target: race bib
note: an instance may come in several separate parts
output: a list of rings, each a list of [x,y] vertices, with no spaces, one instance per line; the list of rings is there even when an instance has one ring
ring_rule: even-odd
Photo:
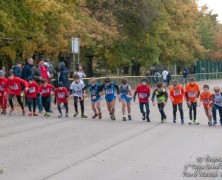
[[[29,93],[35,93],[36,91],[35,92],[35,87],[31,87],[30,89],[29,87]]]
[[[139,93],[139,98],[143,99],[147,98],[147,94],[145,93]]]
[[[58,98],[65,98],[65,93],[58,93]]]
[[[188,97],[192,98],[196,98],[196,93],[194,92],[189,92],[188,95]]]
[[[80,91],[75,91],[75,94],[80,95],[82,94],[82,90],[78,90]]]
[[[111,89],[107,89],[105,92],[105,94],[113,94],[113,90]]]
[[[49,92],[49,88],[45,89],[42,89],[42,93],[48,93]]]
[[[210,102],[210,100],[208,99],[204,100],[203,99],[203,104],[209,104]]]
[[[178,96],[182,94],[181,91],[182,90],[175,90],[174,92],[174,96]]]
[[[18,85],[16,84],[12,85],[14,86],[10,86],[10,89],[14,90],[18,90]]]
[[[0,91],[4,91],[5,87],[4,89],[4,86],[0,86]]]

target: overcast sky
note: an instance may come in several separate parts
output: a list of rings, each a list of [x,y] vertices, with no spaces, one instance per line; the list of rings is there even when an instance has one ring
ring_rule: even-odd
[[[197,1],[200,6],[206,4],[208,5],[209,9],[210,10],[214,10],[212,11],[216,14],[218,14],[218,19],[222,24],[222,0],[197,0]]]

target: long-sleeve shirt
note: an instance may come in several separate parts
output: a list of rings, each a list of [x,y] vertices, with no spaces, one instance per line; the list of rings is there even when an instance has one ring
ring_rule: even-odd
[[[50,84],[45,84],[47,85],[41,85],[39,88],[39,94],[40,92],[42,96],[45,97],[51,95],[52,90],[53,92],[54,86]]]
[[[170,98],[173,104],[179,104],[183,102],[185,94],[184,89],[182,85],[178,85],[177,87],[172,86],[170,89]]]
[[[163,89],[160,91],[159,92],[156,88],[153,92],[151,100],[152,100],[153,103],[156,96],[158,104],[160,103],[167,102],[168,98],[168,94],[166,90],[164,89]]]
[[[150,91],[150,87],[147,85],[143,86],[145,85],[139,84],[141,85],[138,85],[134,93],[134,99],[137,93],[138,93],[139,102],[142,103],[147,103],[149,101]]]
[[[9,78],[8,77],[6,84],[6,88],[8,89],[9,93],[9,94],[13,94],[19,96],[21,95],[21,84],[22,84],[26,87],[24,88],[28,87],[28,83],[24,80],[20,78],[16,77],[11,78],[13,79]]]
[[[28,98],[32,98],[30,99],[35,98],[36,98],[39,90],[39,87],[37,83],[33,81],[32,83],[28,83],[28,91],[24,92],[26,93],[26,97]]]

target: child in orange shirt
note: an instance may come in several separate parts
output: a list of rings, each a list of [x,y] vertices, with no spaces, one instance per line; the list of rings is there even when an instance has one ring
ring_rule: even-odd
[[[189,108],[189,114],[190,120],[189,124],[192,125],[199,125],[199,123],[196,119],[197,110],[196,109],[197,105],[197,101],[199,97],[200,93],[200,89],[198,84],[195,82],[195,78],[193,77],[192,76],[189,80],[189,82],[186,86],[185,90],[185,94],[187,102],[187,104]],[[193,112],[193,119],[192,116],[192,110]]]
[[[170,88],[170,98],[172,102],[173,108],[173,123],[176,123],[176,119],[177,107],[178,106],[180,114],[181,119],[181,123],[183,126],[184,122],[184,116],[183,109],[182,105],[184,97],[184,90],[183,86],[179,84],[177,80],[175,80],[171,83],[174,85]]]
[[[208,125],[211,126],[212,126],[212,103],[213,105],[212,95],[209,91],[209,85],[205,84],[203,87],[203,91],[204,90],[200,95],[200,102],[199,106],[201,106],[202,102],[204,107],[204,108],[206,116],[208,117]]]

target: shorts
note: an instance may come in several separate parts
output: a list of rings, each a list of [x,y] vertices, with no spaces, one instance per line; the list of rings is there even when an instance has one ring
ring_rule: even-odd
[[[91,96],[91,102],[94,103],[101,100],[102,99],[101,96],[96,96],[95,100],[94,98],[93,100]]]
[[[110,102],[116,99],[116,96],[112,96],[114,97],[105,97],[106,101],[106,102]]]
[[[129,98],[125,95],[121,95],[120,99],[121,97],[121,99],[127,101],[125,102],[129,102],[133,99],[131,98]]]

